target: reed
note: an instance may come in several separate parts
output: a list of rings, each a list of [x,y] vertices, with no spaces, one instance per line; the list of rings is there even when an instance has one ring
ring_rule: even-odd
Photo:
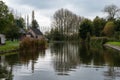
[[[46,41],[43,39],[35,39],[26,37],[26,38],[23,39],[20,43],[20,50],[30,50],[37,49],[41,50],[46,48]]]

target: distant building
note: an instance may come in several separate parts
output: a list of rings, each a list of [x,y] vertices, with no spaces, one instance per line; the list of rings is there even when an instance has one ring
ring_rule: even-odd
[[[5,44],[5,35],[1,34],[0,35],[0,45],[3,44]]]
[[[34,28],[29,28],[29,30],[27,32],[26,37],[28,37],[36,39],[44,39],[43,33],[38,29]]]

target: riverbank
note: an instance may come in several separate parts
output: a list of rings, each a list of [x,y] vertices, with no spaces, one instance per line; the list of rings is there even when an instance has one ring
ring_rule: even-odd
[[[112,48],[117,50],[120,51],[120,42],[106,42],[108,43],[104,44],[104,46]]]
[[[6,44],[5,45],[1,45],[0,48],[0,53],[4,53],[11,52],[15,51],[19,49],[19,41],[6,41]]]

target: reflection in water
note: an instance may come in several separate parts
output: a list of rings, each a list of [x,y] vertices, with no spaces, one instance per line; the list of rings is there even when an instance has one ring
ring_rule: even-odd
[[[120,77],[120,69],[118,70],[118,67],[120,67],[120,53],[117,52],[117,51],[109,49],[110,50],[106,49],[105,49],[102,47],[97,48],[97,46],[95,46],[89,47],[91,46],[84,44],[86,43],[76,43],[78,44],[72,43],[73,44],[67,43],[54,43],[51,47],[51,53],[55,56],[53,62],[54,60],[54,66],[57,73],[58,71],[58,75],[68,75],[70,71],[77,68],[77,66],[84,65],[88,66],[88,67],[90,66],[98,68],[101,68],[103,66],[107,66],[107,65],[111,67],[108,67],[108,71],[104,71],[104,76],[107,78],[111,79],[111,80],[115,78],[116,76],[119,77]],[[114,66],[117,67],[117,68],[114,68]]]
[[[63,43],[54,43],[51,47],[51,52],[54,56],[55,55],[53,62],[54,60],[54,65],[55,69],[58,73],[58,75],[68,75],[69,71],[71,71],[71,70],[76,68],[80,63],[78,52],[78,46],[74,45],[75,44]]]
[[[13,75],[12,77],[13,67],[15,65],[27,65],[31,64],[31,70],[33,74],[34,70],[34,65],[35,63],[38,59],[39,55],[42,57],[46,56],[45,55],[45,50],[37,51],[39,50],[25,50],[27,51],[22,52],[24,51],[20,51],[19,53],[13,55],[7,56],[1,56],[0,59],[0,64],[1,62],[0,67],[0,80],[3,78],[7,79],[8,80],[14,80],[12,79]]]
[[[50,43],[49,48],[46,50],[41,51],[37,50],[31,50],[21,51],[16,54],[12,55],[4,56],[4,55],[0,57],[0,79],[4,78],[8,78],[8,80],[33,80],[35,77],[36,79],[34,80],[57,80],[59,77],[60,79],[61,80],[83,80],[87,80],[90,78],[93,80],[119,80],[120,78],[120,52],[111,49],[107,49],[101,46],[94,45],[90,45],[90,46],[84,43],[76,43],[64,42],[60,42],[58,43]],[[50,74],[50,76],[46,76],[49,72]],[[89,73],[88,74],[88,75],[85,74]],[[65,76],[66,74],[67,78]],[[96,77],[93,76],[96,75]],[[22,75],[25,74],[27,75]],[[30,75],[29,77],[27,76]],[[93,77],[95,78],[91,78],[92,77]]]
[[[45,50],[40,50],[42,51],[36,50],[25,50],[27,51],[22,52],[24,51],[20,51],[19,56],[19,60],[20,58],[21,63],[27,65],[31,63],[31,68],[33,74],[34,71],[34,65],[38,59],[40,54],[41,57],[44,57],[45,55]]]
[[[12,75],[12,65],[10,65],[7,63],[6,64],[5,57],[6,56],[0,56],[0,80],[2,79],[7,80],[12,80],[13,76]],[[9,65],[9,67],[7,66]]]

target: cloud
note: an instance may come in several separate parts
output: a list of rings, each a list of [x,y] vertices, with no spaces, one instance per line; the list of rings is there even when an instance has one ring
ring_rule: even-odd
[[[32,10],[35,10],[36,18],[39,23],[40,26],[50,26],[52,17],[55,12],[56,11],[61,8],[65,8],[69,10],[78,15],[86,17],[92,19],[94,19],[95,16],[105,17],[104,13],[102,11],[106,4],[107,5],[114,4],[118,6],[119,8],[120,6],[119,0],[99,0],[101,1],[97,0],[3,0],[7,5],[17,11],[23,15],[21,16],[29,15],[31,18],[31,14]]]

